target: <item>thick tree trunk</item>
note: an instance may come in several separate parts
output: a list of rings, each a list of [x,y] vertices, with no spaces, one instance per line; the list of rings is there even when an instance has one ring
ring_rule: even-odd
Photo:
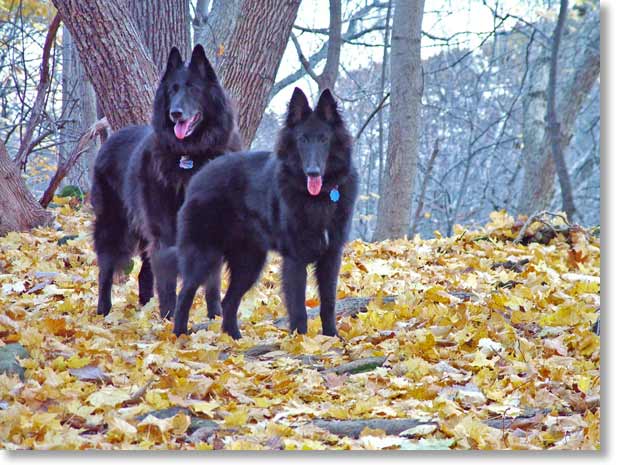
[[[50,223],[52,218],[51,214],[43,209],[29,191],[20,175],[18,167],[10,160],[4,143],[0,139],[0,237],[10,231],[21,231],[28,230],[34,227],[46,225]]]
[[[149,122],[158,74],[148,51],[144,45],[139,32],[130,17],[123,8],[124,4],[121,0],[52,0],[75,41],[81,60],[94,87],[101,107],[113,129],[118,129],[124,125]]]
[[[556,171],[552,150],[546,138],[546,102],[549,73],[549,59],[543,56],[534,64],[529,80],[529,89],[524,101],[525,110],[524,114],[523,133],[524,172],[517,209],[517,213],[531,215],[550,208],[555,195]],[[574,39],[580,43],[581,54],[574,59],[573,73],[568,80],[568,84],[560,89],[559,101],[557,108],[560,125],[560,149],[563,154],[570,144],[576,120],[600,73],[600,39],[598,21],[592,18],[580,26],[580,36]]]
[[[210,11],[208,11],[209,0],[198,0],[196,6],[196,11],[193,22],[194,32],[194,44],[202,44],[210,61],[215,65],[217,71],[225,58],[228,54],[228,45],[235,28],[237,20],[243,0],[213,0]]]
[[[529,215],[541,210],[543,205],[548,206],[552,201],[555,182],[555,171],[552,157],[540,156],[545,153],[546,115],[546,96],[545,91],[547,87],[549,74],[549,62],[547,57],[542,56],[532,64],[529,79],[528,88],[524,100],[523,140],[524,166],[524,176],[519,201],[518,211]]]
[[[276,74],[290,34],[301,0],[245,0],[241,7],[241,11],[227,49],[226,57],[220,69],[220,77],[223,84],[235,99],[239,108],[239,125],[244,145],[250,146],[268,101],[269,94],[273,86]]]
[[[127,6],[148,50],[159,73],[163,72],[171,47],[176,46],[185,59],[189,59],[190,51],[190,31],[189,0],[125,0]]]
[[[418,153],[419,122],[421,109],[421,99],[423,88],[421,58],[421,27],[424,8],[424,0],[395,0],[394,5],[394,15],[390,64],[391,86],[391,102],[389,123],[388,154],[377,218],[377,225],[374,236],[375,240],[403,237],[407,235],[411,219],[414,183]]]

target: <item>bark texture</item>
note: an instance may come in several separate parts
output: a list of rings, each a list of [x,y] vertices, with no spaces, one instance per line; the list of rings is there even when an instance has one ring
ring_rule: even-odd
[[[188,59],[190,55],[190,39],[189,26],[190,22],[189,9],[189,0],[124,0],[138,29],[159,73],[163,72],[169,52],[172,46],[177,46],[184,59]]]
[[[239,17],[229,43],[225,59],[220,67],[220,79],[237,103],[239,111],[239,124],[244,146],[250,146],[268,101],[269,94],[273,86],[276,74],[290,34],[301,0],[245,0],[242,4]]]
[[[196,11],[193,22],[194,34],[194,44],[202,44],[211,63],[215,65],[217,71],[219,67],[227,55],[228,44],[234,31],[241,6],[243,2],[242,0],[213,0],[212,5],[209,12],[208,7],[210,2],[207,0],[197,0]]]
[[[118,129],[128,124],[147,123],[150,119],[155,86],[158,79],[158,74],[148,51],[144,45],[140,34],[126,10],[122,0],[107,0],[103,2],[96,0],[52,0],[74,40],[82,62],[97,94],[98,100],[113,129]]]
[[[394,5],[394,15],[390,64],[391,86],[391,102],[389,122],[388,149],[386,171],[383,176],[374,240],[380,240],[403,237],[407,235],[411,219],[414,183],[418,154],[418,143],[422,93],[423,89],[421,57],[421,27],[424,8],[424,0],[395,0]]]
[[[0,236],[12,231],[23,231],[28,230],[34,227],[46,225],[50,223],[52,219],[51,214],[43,209],[30,192],[26,186],[24,181],[21,177],[18,167],[10,160],[4,143],[0,139]]]

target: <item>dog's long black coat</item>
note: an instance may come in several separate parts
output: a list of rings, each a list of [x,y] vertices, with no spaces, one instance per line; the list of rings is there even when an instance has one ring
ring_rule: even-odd
[[[176,236],[176,215],[184,199],[185,188],[191,177],[208,161],[228,151],[240,150],[241,146],[233,109],[200,45],[194,49],[189,65],[185,65],[177,49],[172,49],[164,75],[156,92],[151,126],[128,126],[113,134],[102,147],[95,161],[91,202],[95,210],[94,243],[99,265],[99,297],[97,313],[107,315],[111,306],[111,290],[114,271],[124,266],[134,254],[139,253],[142,259],[142,267],[139,274],[139,302],[144,305],[153,295],[153,273],[156,281],[162,316],[171,316],[176,302],[176,258],[174,251]],[[219,315],[220,311],[219,281],[206,290],[210,313]],[[193,163],[192,169],[184,169],[180,165],[183,156]],[[177,126],[183,128],[178,131],[186,137],[181,139],[174,135]]]
[[[226,155],[205,166],[190,182],[186,199],[179,213],[177,247],[183,286],[176,306],[174,331],[177,335],[187,332],[188,314],[198,286],[206,281],[219,279],[221,261],[225,260],[230,270],[230,286],[222,303],[223,315],[223,330],[234,338],[240,337],[236,313],[242,297],[258,279],[269,250],[276,250],[283,255],[282,279],[291,330],[307,333],[307,317],[305,305],[306,265],[314,263],[319,288],[323,334],[337,335],[334,309],[338,276],[343,248],[348,237],[357,191],[358,176],[351,159],[351,138],[343,122],[331,93],[324,91],[314,112],[309,108],[305,95],[297,88],[290,103],[286,126],[281,130],[275,153],[263,152],[249,152]],[[320,193],[309,194],[308,173],[323,182]],[[332,190],[337,190],[339,197],[336,202],[329,197]]]

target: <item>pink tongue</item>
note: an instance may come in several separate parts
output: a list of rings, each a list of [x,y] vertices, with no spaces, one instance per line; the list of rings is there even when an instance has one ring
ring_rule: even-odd
[[[314,196],[318,195],[320,193],[322,185],[322,177],[320,176],[308,176],[307,179],[307,188],[309,193]]]
[[[174,131],[177,138],[179,139],[183,139],[186,135],[186,134],[191,122],[191,118],[187,120],[182,122],[183,121],[177,121],[174,127]]]

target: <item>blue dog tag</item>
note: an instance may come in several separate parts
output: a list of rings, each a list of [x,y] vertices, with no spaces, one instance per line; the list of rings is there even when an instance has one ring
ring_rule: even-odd
[[[338,187],[336,186],[331,190],[329,195],[332,202],[338,202],[340,197],[340,194],[338,190]]]
[[[193,168],[193,160],[186,156],[182,156],[179,163],[180,168],[188,170]]]

